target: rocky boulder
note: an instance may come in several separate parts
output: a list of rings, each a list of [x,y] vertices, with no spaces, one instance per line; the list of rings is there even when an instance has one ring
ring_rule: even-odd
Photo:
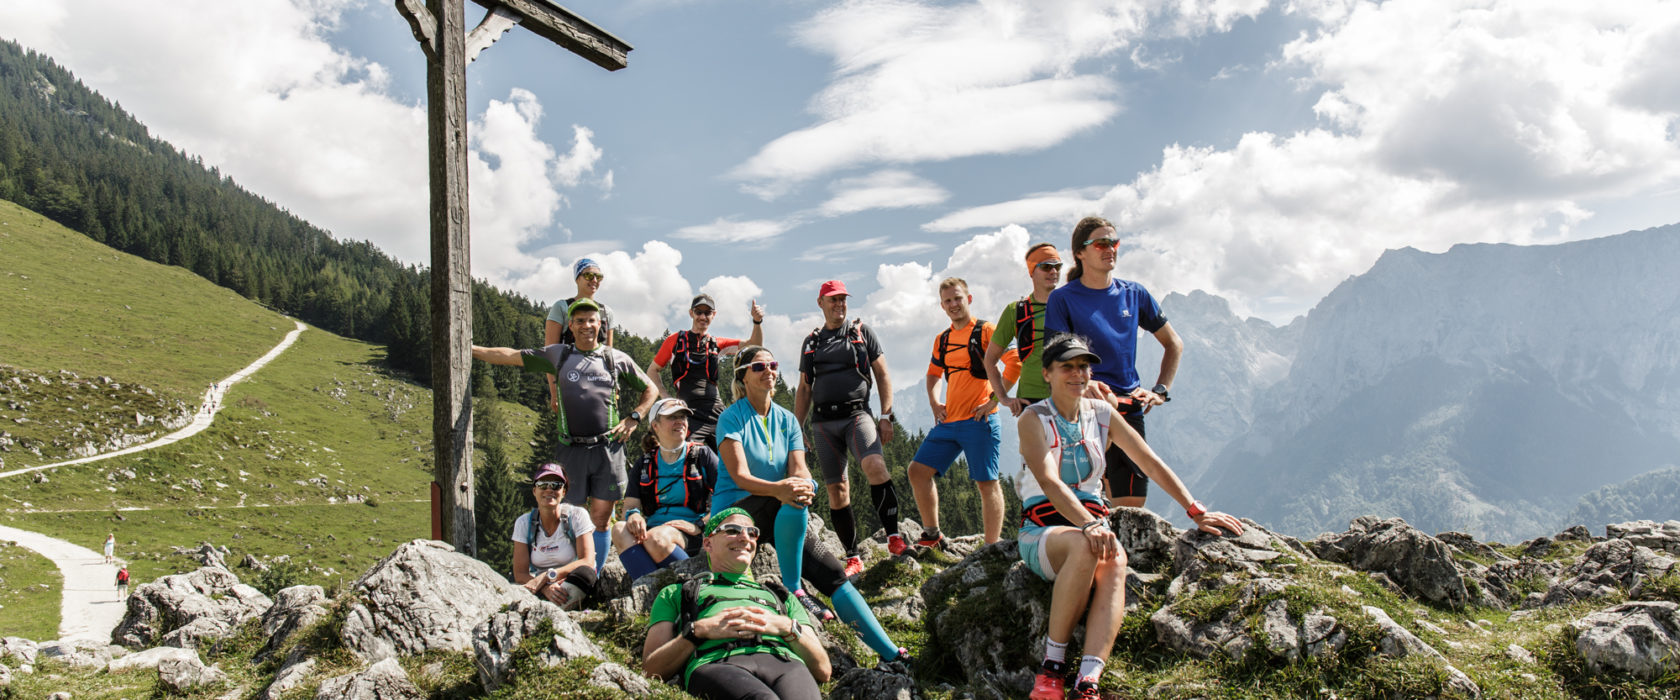
[[[146,648],[156,645],[195,649],[202,643],[215,641],[230,634],[242,624],[265,613],[272,604],[269,598],[253,587],[239,582],[238,578],[225,568],[205,567],[189,573],[172,575],[136,587],[127,600],[127,612],[113,633],[113,642],[131,648]]]
[[[318,662],[312,658],[286,664],[278,671],[269,685],[257,696],[259,700],[277,700],[294,688],[302,686],[314,672]]]
[[[1015,540],[1005,540],[983,547],[960,562],[929,578],[920,589],[927,606],[928,648],[938,650],[938,655],[925,662],[965,677],[974,687],[1002,697],[1022,697],[1029,691],[1043,650],[1043,639],[1047,629],[1052,587],[1021,563]],[[1082,626],[1076,629],[1072,644],[1076,649],[1083,634]]]
[[[361,671],[330,678],[322,682],[316,696],[316,700],[422,700],[427,696],[415,686],[395,658],[386,658]]]
[[[1448,672],[1447,688],[1463,695],[1479,697],[1481,692],[1479,686],[1460,670],[1448,663],[1445,657],[1414,634],[1397,623],[1383,609],[1372,606],[1363,606],[1364,612],[1378,625],[1381,635],[1379,647],[1382,654],[1395,658],[1402,658],[1413,655],[1422,655],[1442,663]]]
[[[863,668],[853,668],[837,676],[831,693],[827,697],[831,700],[917,700],[923,697],[916,686],[914,679],[907,675]]]
[[[262,630],[268,641],[253,659],[260,662],[282,647],[291,635],[325,617],[328,613],[324,605],[329,602],[322,587],[313,585],[287,587],[277,592],[271,606],[262,616]]]
[[[1167,597],[1175,599],[1183,595],[1192,595],[1202,587],[1220,587],[1251,578],[1264,578],[1287,574],[1294,569],[1296,560],[1313,558],[1312,554],[1295,539],[1275,534],[1251,520],[1243,519],[1244,532],[1240,535],[1206,533],[1198,529],[1183,530],[1172,543],[1173,570],[1178,574],[1168,587]]]
[[[107,646],[64,640],[54,640],[40,643],[38,647],[39,658],[51,659],[75,668],[97,670],[105,668],[111,659],[111,653]]]
[[[1635,545],[1647,547],[1653,550],[1680,556],[1680,521],[1671,520],[1661,523],[1649,520],[1641,520],[1609,525],[1605,529],[1609,538],[1625,540]]]
[[[590,684],[596,687],[616,689],[631,697],[644,697],[652,693],[653,687],[647,678],[623,665],[615,662],[609,662],[598,666],[590,674]]]
[[[112,660],[106,668],[112,673],[137,668],[156,669],[165,661],[174,660],[199,659],[198,651],[176,647],[157,647],[130,654]]]
[[[22,664],[31,665],[35,663],[38,652],[38,646],[36,642],[19,637],[7,637],[0,640],[0,661],[14,660]]]
[[[553,631],[553,640],[539,652],[538,659],[542,665],[552,667],[578,657],[604,659],[604,653],[565,612],[551,602],[527,594],[513,601],[504,609],[494,613],[473,629],[472,647],[481,684],[487,691],[495,691],[506,681],[515,653],[526,638],[536,633],[545,621]]]
[[[418,655],[430,650],[469,651],[473,648],[473,629],[505,606],[533,599],[523,588],[510,583],[487,564],[458,553],[446,543],[428,540],[416,540],[402,545],[362,576],[348,595],[346,618],[340,634],[347,648],[364,660],[379,661],[402,655]]]
[[[217,667],[204,665],[195,652],[190,656],[170,658],[161,661],[157,666],[160,683],[175,694],[186,694],[198,689],[221,685],[227,681],[227,675]]]
[[[1627,539],[1617,538],[1595,544],[1586,550],[1577,561],[1562,572],[1557,581],[1547,591],[1541,603],[1546,606],[1567,604],[1582,600],[1607,597],[1627,590],[1643,580],[1664,576],[1674,569],[1677,560]]]
[[[1654,680],[1680,670],[1680,605],[1665,601],[1625,603],[1592,613],[1571,624],[1576,631],[1575,648],[1585,661],[1590,671],[1614,670],[1647,680]]]
[[[1345,564],[1359,570],[1384,574],[1408,594],[1425,601],[1460,609],[1472,601],[1464,576],[1447,544],[1412,527],[1399,518],[1381,520],[1371,516],[1356,518],[1345,533],[1323,535],[1311,541],[1310,546],[1320,558]]]
[[[1158,640],[1168,647],[1201,658],[1221,655],[1240,662],[1257,653],[1291,662],[1307,657],[1320,658],[1345,646],[1350,638],[1337,619],[1322,609],[1292,615],[1282,595],[1293,583],[1281,578],[1262,578],[1240,584],[1235,590],[1218,593],[1221,604],[1210,605],[1208,598],[1184,597],[1156,611],[1150,618]],[[1257,629],[1248,624],[1252,617],[1260,621]]]
[[[1166,520],[1144,508],[1116,507],[1110,517],[1110,524],[1128,557],[1128,566],[1135,571],[1149,573],[1159,572],[1173,561],[1174,545],[1182,532]]]

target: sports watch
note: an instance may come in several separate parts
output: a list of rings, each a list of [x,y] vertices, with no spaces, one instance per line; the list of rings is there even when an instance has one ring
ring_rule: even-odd
[[[1189,508],[1185,511],[1192,520],[1206,514],[1209,510],[1199,501],[1193,501]]]
[[[697,647],[705,641],[695,633],[693,621],[683,625],[681,632],[681,637]]]
[[[627,418],[634,420],[639,423],[644,422],[643,417],[638,409],[631,412]]]
[[[1159,396],[1163,403],[1170,401],[1169,391],[1167,386],[1158,382],[1151,390],[1151,391]]]

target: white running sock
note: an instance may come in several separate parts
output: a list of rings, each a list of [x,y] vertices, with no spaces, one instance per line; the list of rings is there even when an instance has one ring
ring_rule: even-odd
[[[1045,660],[1061,663],[1065,661],[1068,644],[1055,642],[1047,636],[1045,646]]]
[[[1092,683],[1098,682],[1106,660],[1094,656],[1084,655],[1081,660],[1078,681],[1082,683],[1088,681]]]

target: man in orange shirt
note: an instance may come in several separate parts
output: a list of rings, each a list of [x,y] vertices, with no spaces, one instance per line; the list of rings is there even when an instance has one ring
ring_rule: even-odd
[[[951,327],[937,336],[928,368],[926,385],[931,409],[938,424],[926,436],[909,467],[909,477],[925,531],[917,545],[935,547],[943,541],[938,526],[938,496],[933,477],[944,475],[960,453],[967,459],[969,474],[976,482],[981,496],[985,542],[994,543],[1001,537],[1003,498],[999,477],[1001,427],[984,362],[985,349],[995,328],[973,318],[969,308],[972,300],[965,280],[950,277],[939,284],[940,305],[951,320]],[[946,384],[946,400],[942,404],[934,391],[942,378]]]

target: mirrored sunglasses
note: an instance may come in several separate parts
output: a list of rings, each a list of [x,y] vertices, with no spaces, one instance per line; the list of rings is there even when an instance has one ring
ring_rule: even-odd
[[[1063,268],[1064,264],[1058,261],[1046,261],[1039,263],[1036,267],[1039,269],[1044,270],[1059,271]]]
[[[752,371],[761,372],[768,370],[779,370],[779,361],[773,361],[765,362],[763,361],[749,363],[746,367]]]
[[[564,482],[553,480],[543,480],[535,483],[536,489],[552,491],[563,489],[565,486]]]
[[[749,539],[756,540],[760,534],[760,530],[755,526],[743,525],[736,523],[727,523],[718,527],[713,534],[723,534],[733,536],[744,536]]]
[[[1116,248],[1118,243],[1118,239],[1111,237],[1089,239],[1086,243],[1087,246],[1094,246],[1101,250],[1112,250]]]
[[[604,279],[604,275],[600,273],[587,272],[579,276],[587,281],[596,282]]]

